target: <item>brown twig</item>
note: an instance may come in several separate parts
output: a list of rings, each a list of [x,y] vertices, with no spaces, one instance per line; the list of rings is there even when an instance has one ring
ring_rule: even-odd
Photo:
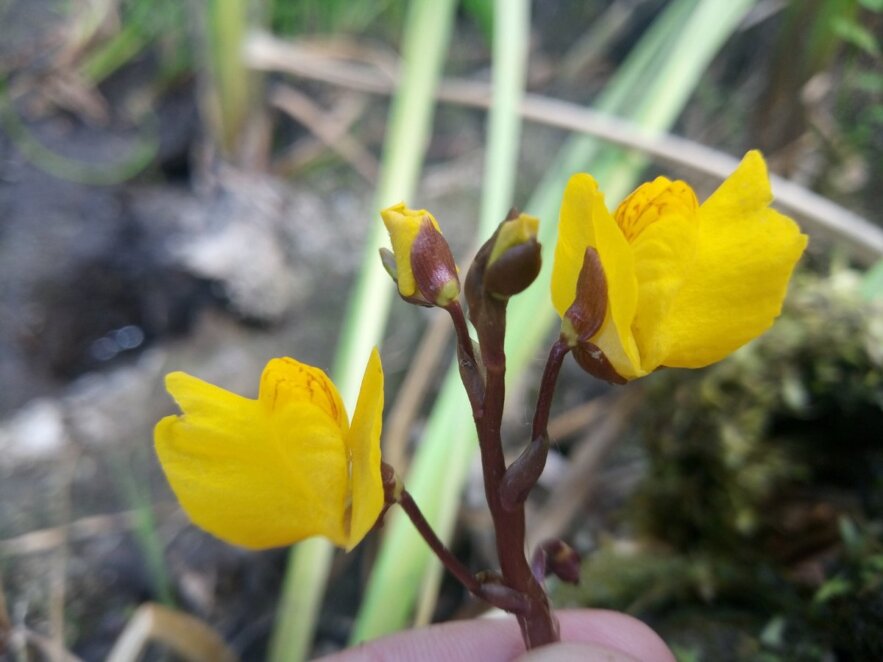
[[[67,570],[68,564],[68,540],[67,535],[63,535],[52,559],[52,570],[50,574],[49,599],[49,635],[54,652],[52,657],[57,660],[62,659],[65,648],[65,613]],[[57,518],[62,521],[69,521],[71,512],[71,492],[79,456],[78,451],[68,460],[60,477],[61,485],[59,491],[59,499],[57,505]]]
[[[181,659],[193,661],[202,660],[215,660],[219,662],[235,662],[238,658],[215,630],[198,618],[158,604],[146,603],[138,608],[117,640],[107,658],[107,662],[137,662],[146,648],[153,642],[158,642],[170,649]]]
[[[339,129],[332,115],[312,101],[309,97],[290,86],[278,84],[273,87],[270,94],[270,103],[302,124],[353,167],[360,175],[370,183],[375,182],[379,168],[376,158],[357,140],[348,132]]]
[[[0,540],[0,555],[7,556],[34,554],[50,551],[68,541],[81,541],[113,531],[134,528],[138,521],[138,511],[132,510],[118,513],[85,517],[64,525],[32,531],[15,537]],[[154,511],[163,514],[181,511],[177,503],[163,503],[154,505]]]
[[[274,172],[288,176],[305,167],[328,150],[327,142],[310,133],[295,142],[274,159],[272,166]],[[332,123],[328,130],[328,138],[336,142],[339,137],[349,132],[353,125],[362,117],[367,106],[367,97],[360,93],[352,93],[335,103],[330,113],[333,119]]]

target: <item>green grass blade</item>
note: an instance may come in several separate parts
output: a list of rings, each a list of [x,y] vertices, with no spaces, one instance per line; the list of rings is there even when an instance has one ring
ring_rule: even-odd
[[[247,26],[248,10],[248,0],[209,0],[207,4],[206,22],[206,37],[213,82],[212,107],[217,144],[229,155],[235,153],[237,142],[247,118],[250,104],[249,76],[240,52]]]
[[[370,224],[361,271],[350,304],[332,374],[346,402],[354,402],[366,360],[372,347],[380,341],[394,289],[378,258],[378,250],[384,244],[385,230],[379,220],[379,210],[397,202],[411,198],[415,192],[426,145],[430,136],[434,103],[434,93],[440,76],[456,5],[454,0],[414,0],[407,15],[404,31],[402,80],[390,111],[389,130],[382,158],[383,165],[370,217],[363,220]]]
[[[135,446],[134,457],[128,457],[121,452],[110,453],[109,460],[112,466],[112,479],[123,496],[127,506],[134,511],[134,522],[133,535],[142,556],[146,571],[157,601],[167,606],[174,607],[175,603],[164,555],[164,545],[160,537],[150,495],[150,486],[141,473],[134,470],[133,463],[137,466],[147,466],[143,447]]]
[[[483,191],[478,236],[480,240],[491,233],[497,224],[502,221],[512,204],[518,164],[521,130],[521,119],[518,109],[524,94],[527,58],[530,39],[530,6],[528,0],[495,0],[492,23],[494,27],[493,50],[492,104],[488,121],[488,132]]]
[[[403,35],[403,77],[390,112],[389,134],[384,147],[383,165],[373,208],[364,222],[371,223],[362,265],[350,303],[332,374],[345,402],[354,404],[365,363],[372,347],[380,341],[394,290],[381,266],[377,253],[383,241],[383,231],[377,215],[377,210],[413,195],[423,161],[424,147],[429,138],[434,106],[434,92],[440,77],[456,5],[454,0],[413,0],[406,17]],[[312,539],[299,544],[293,549],[272,639],[270,658],[272,662],[298,662],[308,655],[333,551],[329,543],[321,539]]]
[[[695,87],[696,78],[678,78],[681,73],[695,70],[701,73],[723,41],[735,28],[738,17],[752,5],[754,0],[705,0],[697,5],[696,0],[680,0],[669,5],[617,73],[596,106],[630,116],[654,128],[669,127]],[[449,540],[466,471],[476,451],[474,428],[456,371],[452,368],[446,378],[406,483],[441,538]],[[357,641],[374,638],[406,626],[415,600],[414,591],[433,559],[408,522],[396,514],[390,521],[353,637]],[[542,322],[542,310],[550,324],[554,318],[548,297],[549,265],[538,282],[513,301],[509,327],[509,380],[525,370],[550,328]],[[569,173],[586,168],[603,148],[593,139],[578,137],[568,142],[525,208],[542,219],[541,231],[547,254],[554,245],[558,203]],[[654,113],[655,99],[637,95],[655,80],[664,80],[679,90],[666,91],[666,104]],[[688,65],[681,60],[690,45],[694,61]],[[709,16],[720,17],[710,25],[705,24]],[[622,193],[612,191],[611,200]]]

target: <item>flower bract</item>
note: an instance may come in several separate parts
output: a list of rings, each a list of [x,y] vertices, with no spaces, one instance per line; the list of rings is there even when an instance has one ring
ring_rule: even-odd
[[[568,183],[562,202],[552,278],[552,300],[557,311],[563,317],[577,295],[577,282],[588,247],[597,251],[606,281],[607,305],[603,323],[590,340],[623,379],[633,379],[648,374],[660,366],[698,368],[720,360],[767,329],[780,312],[791,273],[808,240],[793,220],[770,208],[772,197],[766,166],[760,153],[752,150],[729,177],[701,206],[689,185],[661,177],[638,188],[611,215],[594,179],[588,174],[575,174]]]
[[[155,428],[155,444],[160,463],[182,507],[198,526],[229,542],[251,548],[264,548],[286,545],[318,534],[349,550],[353,548],[374,525],[385,502],[380,473],[380,438],[383,401],[383,372],[376,348],[369,358],[351,423],[335,386],[323,371],[290,358],[272,359],[263,370],[257,399],[245,398],[179,371],[166,376],[166,387],[181,409],[182,415],[163,418]]]

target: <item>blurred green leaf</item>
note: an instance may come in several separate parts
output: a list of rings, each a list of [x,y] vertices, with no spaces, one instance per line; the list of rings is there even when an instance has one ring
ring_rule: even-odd
[[[461,0],[463,9],[476,22],[483,34],[486,42],[490,44],[493,40],[494,11],[493,0]]]
[[[816,593],[813,600],[817,604],[823,604],[834,598],[850,594],[853,590],[853,586],[851,582],[844,578],[840,577],[835,577],[823,584]]]
[[[858,48],[864,52],[875,57],[880,57],[881,53],[880,47],[876,36],[869,30],[854,20],[839,17],[834,20],[833,27],[835,32],[840,38]]]
[[[879,261],[864,274],[860,292],[863,298],[867,300],[873,300],[883,298],[883,260]]]

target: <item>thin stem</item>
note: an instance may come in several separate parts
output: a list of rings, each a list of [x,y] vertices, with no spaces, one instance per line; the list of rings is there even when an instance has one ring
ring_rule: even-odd
[[[459,302],[455,300],[449,304],[446,308],[451,317],[457,337],[458,345],[465,357],[469,359],[474,365],[476,362],[472,342],[468,329],[462,307]]]
[[[531,440],[517,459],[507,468],[500,486],[500,496],[503,507],[510,512],[522,506],[544,471],[549,449],[549,441],[547,429],[553,395],[559,373],[565,356],[570,350],[566,342],[559,338],[552,346],[542,378],[534,418]]]
[[[552,401],[558,378],[563,361],[570,349],[565,341],[559,338],[551,347],[540,385],[532,428],[532,440],[535,440],[545,434],[549,419]]]
[[[558,626],[543,588],[537,581],[525,556],[525,517],[523,501],[512,504],[504,502],[502,488],[506,467],[502,446],[501,427],[505,395],[506,358],[504,348],[506,317],[506,302],[485,296],[482,302],[483,308],[480,322],[477,326],[481,351],[486,371],[486,385],[481,409],[473,411],[478,433],[486,496],[495,527],[497,552],[505,585],[523,595],[527,602],[526,610],[516,614],[526,646],[530,649],[560,640]]]
[[[465,565],[460,561],[453,554],[438,537],[407,490],[402,489],[397,501],[410,519],[416,529],[445,567],[452,574],[471,592],[477,595],[481,595],[481,584]]]
[[[531,605],[526,595],[505,585],[497,574],[486,572],[475,575],[463,563],[459,561],[437,536],[411,496],[398,482],[389,486],[387,506],[397,503],[402,507],[416,529],[446,569],[454,575],[472,594],[496,607],[520,616],[530,613]]]
[[[472,408],[474,412],[481,410],[485,392],[485,382],[475,356],[472,340],[469,334],[467,323],[460,302],[455,300],[445,307],[451,317],[456,334],[457,341],[458,368]]]

